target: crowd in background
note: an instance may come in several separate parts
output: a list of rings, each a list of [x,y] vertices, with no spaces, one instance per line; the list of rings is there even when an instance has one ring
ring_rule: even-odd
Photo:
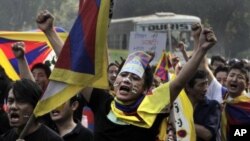
[[[184,43],[180,42],[178,46],[186,59],[186,64],[180,64],[177,57],[169,57],[173,71],[165,70],[171,78],[167,80],[155,73],[159,67],[149,65],[154,54],[150,52],[136,52],[129,55],[128,58],[119,60],[116,62],[111,62],[107,68],[108,80],[110,86],[110,90],[103,90],[95,88],[86,88],[59,107],[53,110],[48,114],[34,120],[23,139],[18,139],[21,132],[30,118],[37,102],[45,90],[48,84],[51,71],[49,67],[42,63],[35,64],[30,70],[25,56],[25,44],[21,42],[13,43],[12,48],[13,52],[18,61],[18,65],[21,79],[13,82],[6,74],[3,68],[0,69],[1,104],[0,131],[1,136],[0,141],[30,140],[43,141],[62,140],[71,141],[112,140],[116,141],[121,140],[148,140],[153,141],[166,140],[173,141],[183,138],[200,141],[207,140],[213,141],[226,140],[230,140],[230,125],[239,125],[250,124],[250,112],[248,107],[250,103],[249,92],[250,86],[249,79],[250,65],[250,61],[246,59],[229,58],[227,59],[221,56],[212,56],[209,63],[205,53],[216,43],[216,37],[211,29],[203,27],[199,23],[192,26],[193,34],[195,41],[195,45],[194,50],[191,56],[187,56],[185,52]],[[49,40],[58,57],[62,49],[63,43],[53,28],[54,17],[46,10],[38,14],[36,22],[38,26],[44,33]],[[178,126],[183,126],[177,122],[178,112],[175,111],[175,104],[183,104],[179,100],[185,97],[189,103],[184,103],[191,107],[190,109],[180,108],[180,113],[184,114],[185,110],[189,111],[188,116],[182,120],[187,126],[183,129],[179,129]],[[86,123],[86,118],[92,123]]]

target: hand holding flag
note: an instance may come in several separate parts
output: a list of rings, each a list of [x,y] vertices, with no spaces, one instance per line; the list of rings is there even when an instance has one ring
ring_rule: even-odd
[[[81,0],[79,7],[79,14],[68,37],[66,41],[53,71],[50,77],[50,81],[48,86],[44,94],[38,103],[34,110],[34,116],[31,116],[32,118],[44,115],[64,103],[81,90],[85,87],[88,86],[103,88],[108,88],[107,71],[106,73],[107,67],[107,38],[106,36],[108,28],[110,7],[110,0]],[[19,138],[23,138],[26,131],[24,130]]]
[[[109,14],[110,0],[102,0],[98,1],[94,0],[81,0],[79,8],[79,14],[65,43],[59,57],[54,69],[50,77],[50,82],[43,96],[37,105],[34,111],[35,117],[40,116],[47,113],[52,110],[64,103],[69,99],[76,94],[85,87],[89,86],[93,87],[104,88],[108,88],[107,73],[107,45],[107,33],[109,21]]]
[[[19,59],[24,58],[25,52],[24,43],[22,42],[17,42],[13,44],[12,45],[12,50],[16,58]]]

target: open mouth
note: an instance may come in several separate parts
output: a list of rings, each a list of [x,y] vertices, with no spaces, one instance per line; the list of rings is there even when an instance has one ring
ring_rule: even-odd
[[[10,121],[13,122],[18,122],[20,118],[20,116],[16,113],[11,113],[10,116]]]
[[[60,114],[61,113],[57,110],[54,110],[51,112],[52,116],[56,116]]]
[[[130,92],[130,87],[128,86],[124,86],[124,85],[120,87],[120,92],[126,92],[126,93]]]
[[[230,88],[235,89],[237,88],[237,85],[235,84],[230,84]]]

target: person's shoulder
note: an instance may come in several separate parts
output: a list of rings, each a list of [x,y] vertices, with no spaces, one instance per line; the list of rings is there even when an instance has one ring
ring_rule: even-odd
[[[1,135],[0,134],[0,138],[3,140],[0,140],[1,141],[6,141],[14,139],[16,139],[18,136],[14,130],[15,129],[11,129],[7,131]]]
[[[80,133],[84,134],[88,134],[93,135],[93,134],[88,128],[84,127],[81,123],[77,123],[76,129],[78,129]]]
[[[81,139],[79,138],[81,138],[87,141],[92,141],[93,139],[93,134],[90,130],[85,127],[79,122],[75,128],[72,132],[75,132],[71,134],[73,134],[79,136],[77,138]]]
[[[2,137],[10,135],[16,134],[16,133],[13,128],[9,130],[8,130],[4,133],[0,135]]]
[[[220,107],[220,103],[216,100],[210,99],[206,99],[207,103],[210,107]]]
[[[63,141],[63,139],[54,131],[45,125],[41,125],[41,130],[43,130],[46,136],[49,137],[49,141]]]

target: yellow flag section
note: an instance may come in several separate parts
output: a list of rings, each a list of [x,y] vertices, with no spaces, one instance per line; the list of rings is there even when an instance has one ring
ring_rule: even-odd
[[[0,37],[3,38],[4,38],[12,40],[29,41],[36,41],[47,42],[47,43],[51,48],[51,45],[46,36],[45,36],[43,32],[17,32],[7,31],[9,32],[2,31],[4,32],[0,32]],[[58,34],[62,40],[65,40],[67,38],[68,34],[69,33],[58,33]]]
[[[102,77],[101,77],[96,81],[93,82],[92,87],[93,87],[101,89],[109,89],[108,80],[107,69],[108,65],[108,61],[103,61],[103,63],[101,63],[102,67],[102,71],[101,74],[102,72]],[[104,55],[102,55],[103,59],[101,60],[108,60],[108,52],[106,51],[104,51]]]
[[[122,111],[115,107],[115,105],[114,100],[111,104],[111,107],[112,111],[118,119],[120,119],[126,123],[140,127],[146,128],[150,128],[153,124],[158,114],[163,113],[167,113],[168,111],[168,107],[170,107],[170,98],[169,83],[165,83],[154,89],[153,90],[152,92],[153,94],[146,95],[144,99],[142,101],[136,112],[137,112],[138,116],[136,115],[132,115],[128,116]],[[140,118],[137,117],[139,116]]]
[[[172,116],[174,120],[174,125],[176,132],[176,137],[177,141],[196,141],[196,134],[194,122],[193,117],[193,113],[194,113],[192,104],[189,99],[186,93],[183,89],[178,96],[174,102],[170,114],[171,118]],[[176,75],[172,74],[172,76],[171,80],[175,79],[176,77]]]
[[[45,42],[51,47],[50,43],[47,38],[44,34],[43,32],[21,32],[5,31],[1,31],[0,33],[0,37],[6,39],[10,40],[23,41],[38,41]],[[0,64],[5,70],[7,74],[12,80],[16,80],[20,79],[18,75],[13,67],[10,63],[8,59],[2,49],[0,49]],[[65,40],[68,35],[68,33],[58,33],[62,40]]]
[[[0,48],[0,64],[4,69],[6,73],[9,77],[10,78],[15,81],[16,80],[20,79],[19,77],[12,66],[2,50]]]
[[[193,117],[193,108],[191,103],[184,90],[181,91],[181,92],[175,101],[174,100],[173,107],[171,113],[174,116],[176,133],[176,137],[178,141],[195,141],[196,139],[196,134]]]
[[[104,88],[108,89],[107,72],[107,48],[106,44],[107,38],[107,34],[109,19],[110,0],[101,0],[100,3],[99,11],[97,15],[96,25],[93,23],[87,25],[97,26],[96,27],[96,33],[95,37],[91,37],[90,39],[95,39],[95,51],[94,70],[94,74],[87,73],[83,72],[77,72],[70,69],[72,68],[68,68],[56,67],[62,65],[63,66],[66,60],[64,61],[65,57],[62,55],[67,54],[68,50],[66,49],[75,49],[73,48],[69,48],[70,43],[66,43],[72,41],[67,39],[65,44],[61,53],[54,69],[50,77],[50,81],[48,86],[43,96],[38,103],[34,111],[34,115],[37,117],[41,116],[60,106],[87,86],[99,88]],[[78,17],[74,25],[72,28],[76,30],[70,32],[69,37],[79,37],[72,34],[71,33],[78,32],[82,32],[78,30],[74,26],[78,26],[84,24],[84,23],[79,24],[80,20],[79,17],[87,16],[83,19],[88,20],[84,22],[92,22],[95,15],[92,11],[97,9],[94,8],[97,6],[97,1],[93,0],[83,0],[79,3],[84,5],[81,7],[79,14],[84,14]],[[79,59],[75,61],[73,65],[71,61],[71,65],[81,66],[81,63],[86,63]],[[88,30],[88,33],[82,34],[89,37],[93,31]],[[81,38],[82,40],[85,38]]]

